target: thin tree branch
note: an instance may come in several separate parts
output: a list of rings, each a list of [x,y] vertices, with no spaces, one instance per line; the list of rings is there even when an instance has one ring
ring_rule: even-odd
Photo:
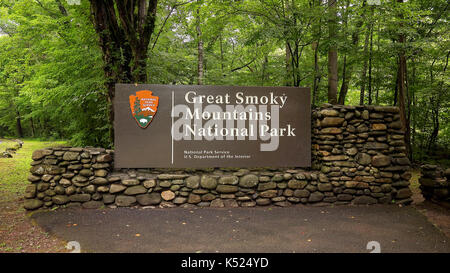
[[[161,27],[158,32],[154,42],[150,50],[150,52],[152,52],[163,30],[169,18],[172,14],[175,9],[180,6],[193,2],[195,0],[190,0],[192,1],[186,1],[188,2],[174,4],[171,8],[168,15],[165,18]]]
[[[255,57],[253,60],[239,67],[232,69],[231,68],[231,72],[234,72],[243,68],[248,67],[249,67],[249,65],[253,63],[256,59]]]

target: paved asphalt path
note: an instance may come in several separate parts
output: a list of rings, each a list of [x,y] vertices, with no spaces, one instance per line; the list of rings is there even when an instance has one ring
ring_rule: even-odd
[[[392,205],[373,205],[371,206],[348,206],[326,207],[296,206],[285,208],[270,207],[242,208],[172,208],[168,209],[150,208],[131,208],[101,209],[93,210],[76,208],[34,213],[31,217],[48,232],[66,241],[79,241],[82,252],[247,252],[345,252],[368,253],[367,245],[370,240],[380,242],[381,252],[439,252],[450,253],[450,240],[413,207],[399,207]]]

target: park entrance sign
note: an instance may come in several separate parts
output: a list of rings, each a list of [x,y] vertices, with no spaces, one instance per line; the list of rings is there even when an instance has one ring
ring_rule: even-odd
[[[177,85],[117,84],[114,105],[115,121],[114,125],[115,133],[115,168],[195,168],[218,167],[307,167],[311,165],[311,124],[310,93],[308,88],[284,87],[258,87]]]

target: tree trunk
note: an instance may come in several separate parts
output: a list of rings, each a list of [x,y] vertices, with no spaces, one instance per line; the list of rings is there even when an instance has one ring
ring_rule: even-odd
[[[197,8],[196,14],[197,16],[196,21],[197,19],[196,25],[197,45],[198,62],[197,65],[197,82],[198,86],[203,84],[204,72],[204,51],[203,44],[201,26],[200,28],[201,21],[200,12],[200,8]]]
[[[339,90],[338,104],[344,105],[345,103],[345,97],[347,93],[348,89],[348,83],[349,79],[347,76],[347,52],[345,52],[344,55],[343,65],[342,74],[342,83],[340,91]],[[343,31],[346,35],[348,28],[348,8],[350,4],[349,0],[346,1],[344,16],[343,17],[344,27],[344,31]],[[346,36],[345,39],[346,41]]]
[[[289,43],[290,42],[286,41],[285,54],[285,61],[286,73],[285,82],[285,86],[291,86],[292,65],[292,58]]]
[[[157,0],[143,0],[133,1],[111,0],[90,0],[92,17],[91,19],[99,39],[99,45],[102,51],[103,59],[103,65],[107,94],[106,96],[109,107],[108,115],[110,124],[109,135],[111,146],[114,141],[114,107],[113,102],[115,95],[115,83],[145,83],[147,80],[147,53],[149,41],[154,30],[156,15]]]
[[[345,98],[347,94],[349,85],[348,87],[348,85],[350,80],[350,71],[347,71],[347,55],[345,55],[344,58],[343,65],[342,82],[341,87],[339,93],[338,104],[344,105],[345,103]]]
[[[143,0],[131,1],[115,0],[116,6],[120,21],[120,25],[131,48],[133,60],[132,68],[131,69],[134,83],[143,83],[147,82],[147,64],[146,66],[148,46],[151,36],[154,31],[156,16],[157,0]]]
[[[378,105],[379,103],[379,97],[380,73],[380,68],[378,67],[376,67],[376,73],[375,90],[376,90],[375,97],[375,104]],[[377,52],[380,52],[380,34],[378,34],[377,37]],[[377,29],[378,33],[380,33],[380,24],[378,24],[378,28]]]
[[[430,97],[430,102],[432,115],[433,129],[428,142],[428,148],[427,146],[428,153],[432,153],[431,152],[435,145],[439,131],[440,126],[439,121],[439,102],[437,101],[432,97],[431,99]]]
[[[21,117],[19,112],[16,108],[16,128],[17,134],[19,138],[23,138],[23,130],[21,122]]]
[[[338,104],[345,104],[345,100],[353,73],[354,67],[354,60],[353,62],[354,56],[358,54],[359,33],[365,19],[364,9],[366,5],[366,1],[363,1],[362,4],[363,13],[358,19],[356,23],[356,28],[352,34],[352,50],[351,54],[344,57],[344,65],[345,77],[343,76],[341,88],[339,92],[339,97]],[[347,1],[346,10],[349,6],[351,4]]]
[[[430,138],[428,146],[428,150],[429,152],[435,147],[437,140],[438,135],[439,133],[440,125],[439,118],[440,116],[441,94],[445,93],[444,89],[443,91],[444,81],[442,80],[440,81],[439,82],[439,89],[436,99],[433,95],[430,99],[432,113],[433,125],[433,130],[430,136]],[[446,75],[446,72],[450,55],[450,51],[449,50],[446,56],[446,61],[445,65],[443,69],[443,75]],[[433,72],[433,67],[431,67],[430,70],[431,78],[430,76],[431,82],[431,86],[434,82],[433,75],[432,70]]]
[[[373,42],[373,24],[370,28],[370,37],[369,56],[369,71],[368,90],[368,104],[371,105],[372,105],[372,60]]]
[[[360,97],[360,105],[364,105],[365,91],[366,82],[367,72],[367,66],[368,62],[367,58],[368,52],[368,47],[370,32],[370,26],[369,26],[365,36],[364,48],[363,53],[364,60],[363,63],[363,67],[361,73],[361,78]]]
[[[220,55],[221,65],[221,69],[222,77],[225,77],[224,70],[224,54],[223,47],[222,34],[221,32],[219,39],[220,37]]]
[[[407,107],[405,99],[406,99],[406,62],[406,58],[403,52],[399,55],[399,72],[398,95],[398,104],[400,111],[400,119],[402,123],[403,127],[405,131],[405,141],[408,157],[410,154],[410,133],[409,122],[406,115],[406,107]],[[404,43],[404,37],[402,34],[403,38],[400,38],[400,43]]]
[[[35,129],[33,119],[34,118],[30,117],[30,125],[31,129],[32,137],[35,137]]]
[[[405,142],[408,158],[410,155],[410,131],[409,122],[406,116],[406,101],[405,103],[406,95],[406,69],[407,71],[406,62],[406,58],[405,53],[402,48],[399,53],[399,61],[398,66],[399,64],[398,91],[398,103],[400,111],[400,119],[402,123],[403,127],[405,131]],[[402,33],[400,33],[398,41],[403,47],[406,40],[406,36]],[[403,0],[397,0],[398,3],[403,3]],[[403,19],[403,17],[400,13],[400,18]]]
[[[400,66],[397,67],[397,72],[396,76],[394,92],[393,101],[393,106],[397,106],[398,91],[398,87],[400,74]]]
[[[337,75],[338,71],[337,66],[337,51],[332,49],[328,52],[328,102],[332,104],[336,104],[337,102],[337,91],[338,79]]]
[[[329,15],[328,22],[329,34],[330,44],[328,54],[328,102],[332,104],[337,104],[337,96],[338,74],[338,60],[336,40],[337,30],[337,15],[336,4],[337,0],[328,0]]]
[[[318,52],[319,42],[316,42],[312,44],[314,51],[314,76],[312,100],[312,105],[315,106],[317,101],[318,91],[320,81],[319,64],[319,59]]]
[[[317,98],[319,91],[319,85],[321,78],[320,72],[319,69],[319,48],[321,35],[322,21],[322,16],[319,16],[319,19],[317,23],[313,24],[312,31],[313,29],[314,40],[312,43],[312,49],[314,52],[314,76],[313,80],[312,101],[312,106],[316,106],[317,102]],[[314,7],[322,5],[321,4],[322,0],[312,0],[312,3]]]

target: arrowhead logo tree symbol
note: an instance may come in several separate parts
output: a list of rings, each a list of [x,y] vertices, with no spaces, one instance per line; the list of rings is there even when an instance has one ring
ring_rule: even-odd
[[[129,96],[130,107],[132,114],[136,121],[139,126],[144,129],[150,124],[156,114],[159,101],[159,97],[153,96],[151,91],[147,90],[137,91],[135,95]]]

